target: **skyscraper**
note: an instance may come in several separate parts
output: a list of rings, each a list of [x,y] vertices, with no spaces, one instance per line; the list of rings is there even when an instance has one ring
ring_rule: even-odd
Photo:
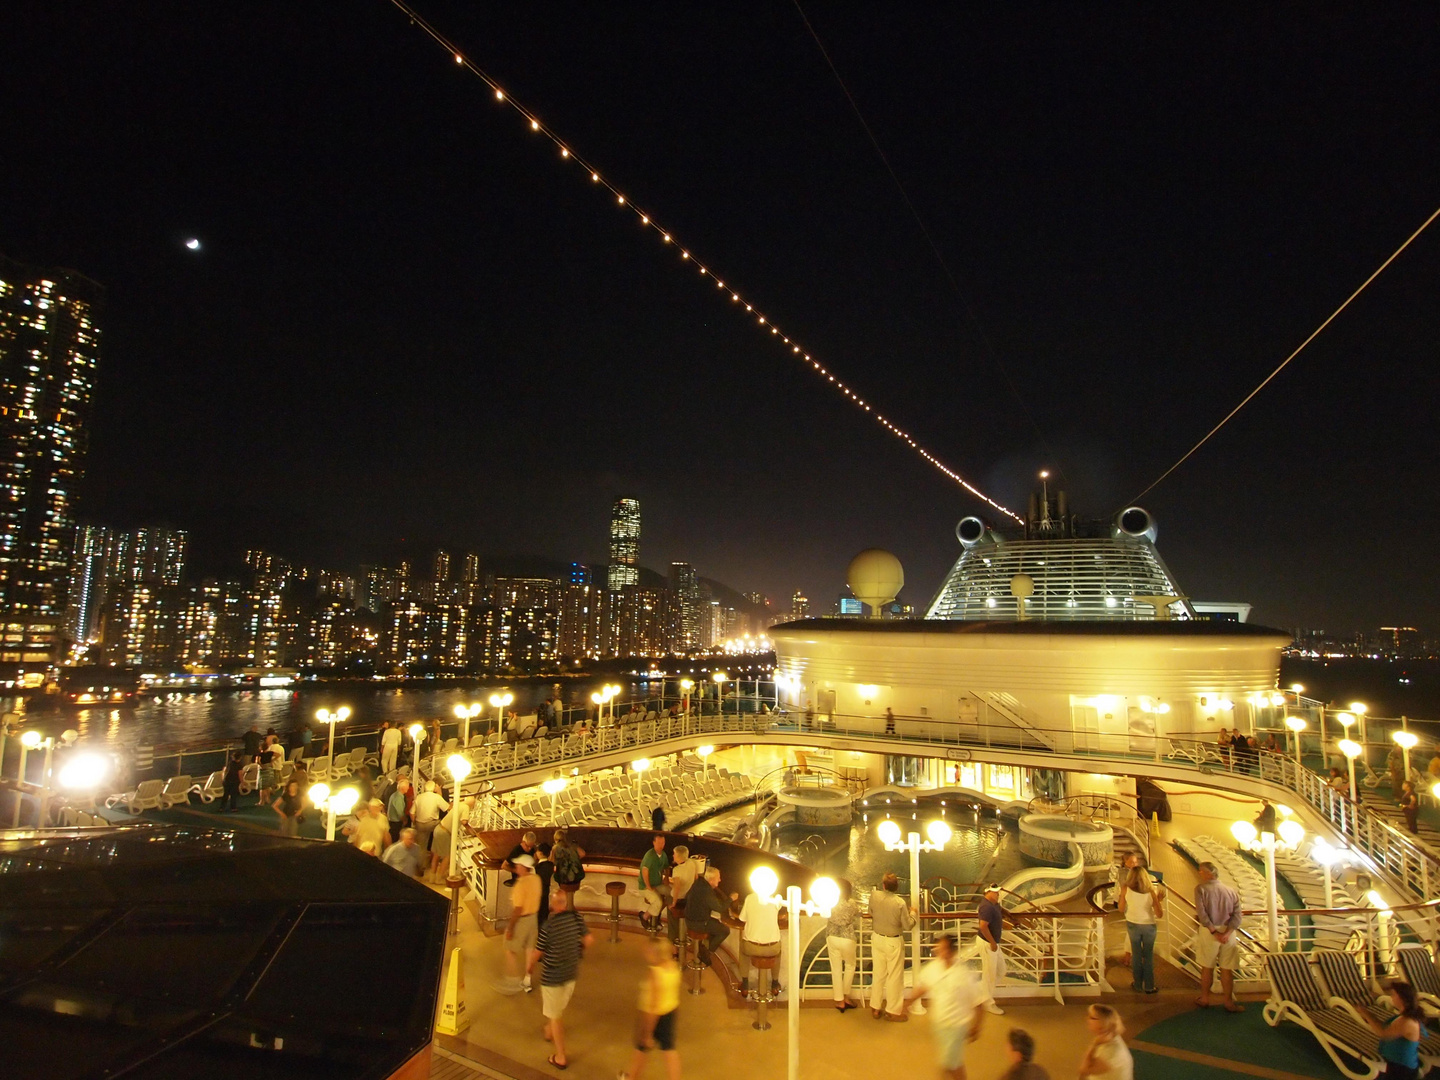
[[[681,562],[672,562],[670,566],[670,588],[677,596],[680,608],[680,623],[681,629],[679,647],[685,651],[697,649],[701,643],[701,599],[696,571],[692,564]]]
[[[100,330],[95,319],[104,294],[102,287],[72,271],[36,269],[0,257],[0,614],[4,627],[0,660],[37,663],[58,658],[66,600],[68,563],[74,546],[76,489],[84,473],[92,395],[99,354]]]
[[[78,527],[70,563],[65,629],[69,640],[78,645],[89,645],[100,641],[108,606],[124,590],[138,586],[178,586],[182,581],[188,545],[188,533],[184,530],[150,527],[127,531],[94,525]],[[114,626],[113,611],[109,622]]]
[[[640,507],[638,500],[622,497],[613,504],[610,527],[610,557],[607,582],[609,590],[617,591],[626,586],[639,585],[638,549],[641,530]]]

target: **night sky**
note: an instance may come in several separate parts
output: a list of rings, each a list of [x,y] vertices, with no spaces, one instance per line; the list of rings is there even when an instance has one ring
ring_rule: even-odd
[[[704,575],[783,599],[798,586],[826,608],[861,547],[890,547],[907,567],[909,602],[925,605],[958,551],[952,528],[976,503],[793,360],[451,59],[386,0],[309,3],[107,3],[10,0],[0,18],[0,253],[81,270],[110,290],[83,518],[122,525],[165,522],[191,529],[198,570],[226,570],[247,546],[265,546],[303,562],[346,567],[446,547],[492,555],[604,561],[608,505],[621,494],[643,502],[642,563],[690,560]],[[805,8],[974,310],[959,300],[791,3],[498,5],[420,0],[419,11],[789,333],[980,488],[1021,509],[1038,469],[1057,471],[1076,511],[1106,516],[1128,502],[1241,399],[1440,205],[1440,17],[1434,4],[1207,6],[818,4]],[[1333,628],[1438,623],[1436,480],[1440,227],[1435,225],[1203,452],[1143,500],[1160,522],[1160,552],[1191,596],[1253,601],[1258,622]]]

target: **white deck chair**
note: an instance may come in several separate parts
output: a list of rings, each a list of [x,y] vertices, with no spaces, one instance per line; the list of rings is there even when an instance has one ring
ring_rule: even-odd
[[[322,756],[313,759],[308,765],[308,774],[311,782],[327,782],[332,778],[331,771],[331,758],[327,756]],[[247,792],[242,779],[242,792]],[[247,766],[246,772],[254,766]]]
[[[178,805],[189,804],[190,790],[193,784],[193,778],[188,775],[180,775],[165,781],[160,797],[161,808],[168,809]]]
[[[224,771],[216,771],[209,774],[202,786],[198,784],[192,789],[206,805],[218,799],[224,796]]]
[[[129,813],[136,816],[147,809],[160,809],[162,805],[160,797],[166,781],[155,779],[140,782],[134,791],[117,797],[117,803],[122,801]],[[107,806],[112,805],[107,799]]]
[[[1267,953],[1265,957],[1272,993],[1263,1011],[1264,1020],[1274,1028],[1287,1019],[1310,1032],[1339,1070],[1352,1080],[1373,1080],[1384,1067],[1378,1048],[1378,1039],[1369,1028],[1344,1009],[1328,1005],[1325,996],[1315,981],[1305,953]]]

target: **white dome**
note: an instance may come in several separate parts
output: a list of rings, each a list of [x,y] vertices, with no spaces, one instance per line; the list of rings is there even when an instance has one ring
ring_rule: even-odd
[[[891,553],[882,549],[866,549],[852,559],[847,572],[847,580],[852,594],[875,612],[895,598],[904,585],[904,574],[900,561]]]

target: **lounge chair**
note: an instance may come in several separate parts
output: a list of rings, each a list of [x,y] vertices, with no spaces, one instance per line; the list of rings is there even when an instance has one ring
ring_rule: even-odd
[[[1329,1000],[1329,1004],[1346,1009],[1363,1022],[1366,1011],[1385,1021],[1395,1014],[1388,995],[1375,995],[1363,975],[1352,953],[1329,949],[1315,949],[1312,953],[1333,996]],[[1423,1066],[1422,1072],[1440,1061],[1440,1034],[1431,1034],[1421,1041],[1419,1048]]]
[[[320,756],[309,761],[307,771],[311,783],[324,781],[328,782],[331,778],[331,756]],[[242,792],[244,790],[242,780]]]
[[[127,793],[113,795],[106,800],[106,807],[110,808],[123,804],[130,814],[137,815],[147,809],[160,809],[162,805],[160,797],[166,781],[155,779],[140,782],[134,790]]]
[[[1265,957],[1272,993],[1262,1012],[1267,1024],[1276,1028],[1283,1020],[1290,1020],[1310,1032],[1339,1070],[1353,1080],[1373,1080],[1384,1068],[1375,1034],[1349,1011],[1327,1004],[1326,997],[1315,981],[1305,953],[1267,953]]]
[[[259,781],[259,765],[255,762],[243,767],[241,774],[240,794],[251,794],[257,790]]]
[[[199,796],[202,802],[207,804],[224,797],[224,771],[216,771],[209,774],[203,785],[197,784],[193,786],[192,791]]]
[[[166,781],[160,795],[161,808],[169,809],[182,804],[188,805],[190,792],[193,785],[193,778],[188,775],[178,775]]]
[[[1406,980],[1414,987],[1422,1003],[1432,1010],[1440,1010],[1440,974],[1437,970],[1428,948],[1420,943],[1406,943],[1400,945],[1396,951],[1396,957]]]

